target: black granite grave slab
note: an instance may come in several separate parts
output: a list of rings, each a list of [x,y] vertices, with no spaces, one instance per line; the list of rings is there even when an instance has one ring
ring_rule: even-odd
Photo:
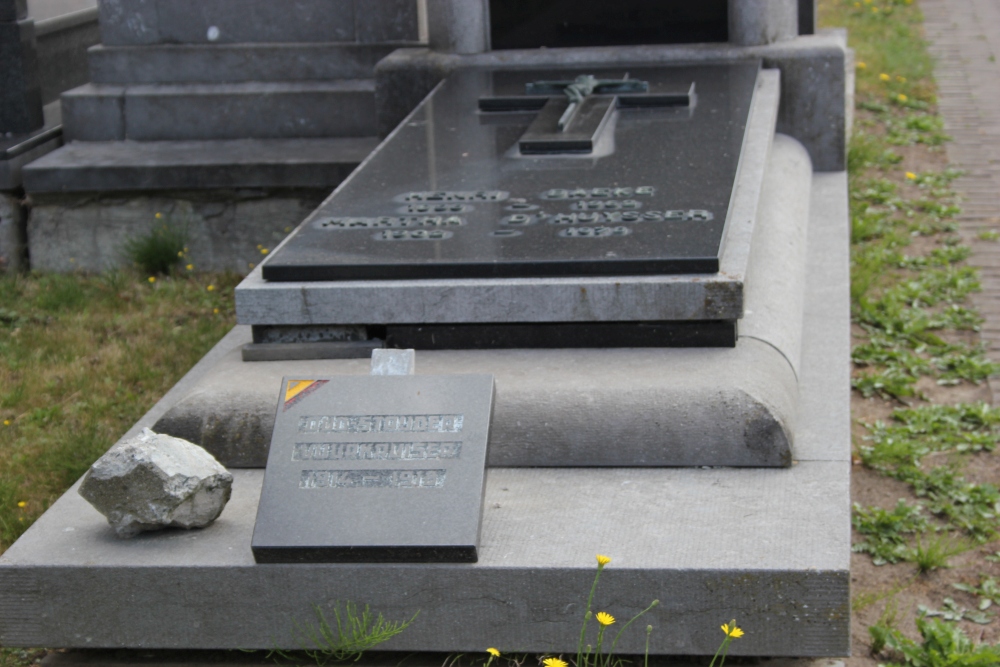
[[[461,375],[453,376],[348,376],[283,380],[252,542],[253,555],[258,563],[321,562],[473,562],[477,561],[485,477],[485,466],[494,395],[494,381],[491,375]]]
[[[263,277],[269,281],[630,275],[717,272],[723,232],[738,166],[759,62],[671,67],[637,67],[600,70],[462,71],[451,75],[297,231],[291,239],[263,264]],[[539,96],[536,81],[571,83],[589,75],[596,80],[577,107],[560,89]],[[632,92],[615,92],[609,81],[643,82]],[[556,124],[569,117],[564,130]]]

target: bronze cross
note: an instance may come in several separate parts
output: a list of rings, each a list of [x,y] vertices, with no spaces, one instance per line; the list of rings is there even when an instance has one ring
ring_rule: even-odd
[[[630,79],[598,79],[592,75],[582,75],[571,81],[539,81],[526,84],[526,95],[505,97],[480,97],[479,108],[482,112],[540,111],[518,143],[522,154],[591,153],[596,141],[615,108],[662,107],[690,106],[694,88],[693,83],[687,92],[650,94],[648,82]]]

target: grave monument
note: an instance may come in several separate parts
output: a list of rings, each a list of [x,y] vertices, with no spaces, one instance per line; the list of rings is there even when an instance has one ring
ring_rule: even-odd
[[[57,98],[60,92],[87,80],[87,71],[79,65],[87,48],[97,41],[96,9],[86,0],[69,0],[56,7],[38,2],[29,3],[24,0],[1,0],[0,5],[0,143],[0,272],[26,270],[28,266],[25,231],[26,210],[23,204],[22,167],[61,146],[61,122]]]
[[[428,0],[423,8],[430,48],[395,50],[376,65],[376,109],[388,137],[237,289],[238,326],[137,424],[200,444],[234,472],[233,496],[222,516],[196,535],[163,532],[122,543],[71,489],[0,560],[0,641],[6,645],[186,648],[297,648],[293,624],[344,599],[367,605],[391,618],[420,618],[384,646],[391,651],[477,652],[485,648],[572,655],[597,552],[613,556],[595,603],[627,619],[657,597],[649,651],[665,655],[711,655],[719,644],[718,625],[735,617],[746,632],[732,654],[763,656],[841,656],[849,653],[849,396],[848,225],[844,152],[850,60],[841,35],[812,35],[791,0],[661,4],[676,11],[638,45],[616,46],[615,30],[594,33],[608,4],[581,3],[572,23],[559,28],[560,2],[519,4],[521,13],[481,0]],[[398,522],[390,515],[404,493],[415,502],[440,502],[450,492],[452,456],[483,475],[480,537],[472,559],[469,539],[449,541],[454,530],[471,533],[469,503]],[[282,522],[309,515],[323,493],[363,506],[357,523],[332,512],[350,536],[282,531]],[[488,444],[458,455],[456,425],[496,382]],[[415,347],[420,372],[408,377],[369,377],[369,356]],[[440,464],[400,462],[421,441]],[[641,654],[645,636],[623,634],[618,651]],[[376,435],[415,421],[434,433]],[[702,43],[673,38],[680,23],[701,36]],[[415,395],[411,385],[444,397],[440,403]],[[323,410],[305,403],[331,392]]]

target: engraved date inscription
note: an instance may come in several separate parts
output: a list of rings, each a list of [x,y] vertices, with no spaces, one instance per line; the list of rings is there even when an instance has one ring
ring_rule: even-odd
[[[440,488],[444,486],[446,475],[446,469],[431,469],[427,470],[301,470],[299,489],[348,488]]]
[[[292,455],[292,461],[388,460],[459,459],[461,451],[462,441],[453,442],[383,442],[369,443],[363,442],[341,443],[296,443]]]
[[[428,415],[329,415],[303,416],[299,418],[298,433],[358,433],[419,432],[456,433],[463,431],[464,414],[432,414]]]
[[[379,232],[372,237],[376,240],[387,241],[436,241],[449,239],[453,237],[453,232],[434,229],[435,230],[418,229],[414,230],[386,230]]]
[[[627,236],[632,232],[630,228],[622,226],[611,227],[605,226],[598,226],[596,227],[570,227],[559,231],[557,236],[569,238],[593,238],[614,237]]]

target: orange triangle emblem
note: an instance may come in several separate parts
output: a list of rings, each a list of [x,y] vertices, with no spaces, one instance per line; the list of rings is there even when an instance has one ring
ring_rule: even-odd
[[[317,389],[328,382],[328,380],[289,380],[285,391],[284,406],[284,411],[286,411],[292,406]]]

